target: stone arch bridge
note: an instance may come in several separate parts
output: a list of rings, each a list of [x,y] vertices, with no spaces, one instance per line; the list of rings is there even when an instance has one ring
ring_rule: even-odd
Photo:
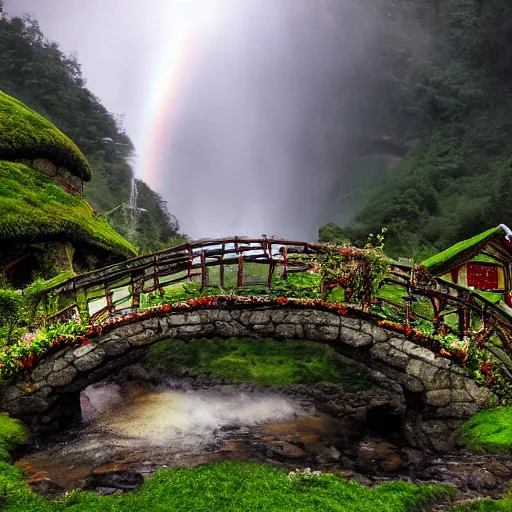
[[[5,411],[29,424],[36,432],[43,433],[57,428],[60,422],[79,413],[81,391],[91,384],[101,381],[112,373],[140,359],[152,343],[160,340],[178,338],[187,340],[217,336],[223,338],[233,337],[308,340],[329,344],[337,351],[399,385],[404,395],[407,407],[403,433],[417,445],[441,451],[453,448],[455,431],[463,420],[487,404],[492,395],[486,388],[480,387],[449,359],[436,358],[433,352],[412,342],[402,335],[378,325],[372,315],[350,308],[342,311],[296,302],[263,301],[259,303],[214,303],[202,307],[185,309],[161,308],[141,317],[126,315],[122,321],[109,324],[101,334],[90,338],[80,346],[68,346],[43,356],[31,372],[29,386],[26,374],[19,374],[0,389],[0,403]]]

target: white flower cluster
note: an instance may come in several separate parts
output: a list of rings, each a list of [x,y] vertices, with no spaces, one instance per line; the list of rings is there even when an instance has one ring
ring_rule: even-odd
[[[317,471],[313,471],[309,468],[306,468],[302,470],[300,469],[296,469],[293,471],[289,472],[288,477],[290,479],[296,479],[300,478],[305,479],[310,479],[321,475],[321,471],[315,470]]]

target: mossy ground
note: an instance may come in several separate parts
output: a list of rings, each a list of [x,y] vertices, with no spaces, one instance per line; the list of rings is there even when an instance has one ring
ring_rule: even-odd
[[[417,486],[403,482],[387,483],[370,490],[357,483],[344,480],[334,475],[323,475],[311,481],[296,482],[288,478],[284,470],[269,465],[235,462],[224,462],[190,469],[171,469],[161,470],[145,482],[141,489],[134,493],[105,497],[83,492],[74,492],[68,497],[56,502],[49,501],[31,492],[23,480],[19,469],[5,463],[0,463],[0,489],[5,489],[3,512],[56,512],[62,510],[96,512],[138,511],[159,512],[249,512],[253,511],[282,512],[370,512],[391,512],[420,511],[423,505],[443,502],[455,493],[454,489],[446,486],[425,485]]]
[[[147,357],[152,366],[157,367],[166,372],[171,372],[177,369],[185,369],[194,374],[208,373],[219,375],[232,382],[249,382],[263,386],[278,387],[290,384],[311,384],[322,381],[340,384],[346,389],[355,391],[375,387],[376,383],[369,378],[354,362],[338,354],[329,346],[314,342],[286,340],[280,341],[269,339],[260,340],[231,338],[227,340],[216,338],[210,340],[200,339],[187,342],[180,340],[166,340],[159,342],[151,347]]]
[[[91,169],[85,157],[74,143],[51,123],[27,107],[22,103],[0,91],[0,154],[10,160],[39,157],[48,157],[54,164],[67,167],[69,171],[87,181],[91,179]]]
[[[458,436],[458,442],[470,451],[494,453],[512,453],[512,407],[502,407],[479,412],[474,415],[461,426]]]
[[[456,505],[452,510],[452,512],[508,512],[512,511],[512,495],[510,495],[501,500],[494,500],[489,498],[476,500],[472,502],[465,504]]]
[[[54,239],[66,240],[80,244],[90,244],[123,257],[135,256],[136,252],[129,242],[111,228],[105,218],[94,216],[90,206],[80,197],[71,195],[40,172],[21,164],[0,161],[0,240],[7,244],[15,242],[37,242]]]
[[[0,462],[10,462],[10,452],[20,445],[28,444],[30,439],[29,432],[25,425],[19,421],[11,418],[8,415],[0,413]]]

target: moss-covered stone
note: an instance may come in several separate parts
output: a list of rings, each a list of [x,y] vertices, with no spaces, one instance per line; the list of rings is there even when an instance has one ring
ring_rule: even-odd
[[[58,167],[63,167],[67,169],[73,174],[86,181],[91,180],[91,168],[85,157],[76,145],[50,122],[39,115],[19,101],[0,91],[0,160],[8,160],[37,159],[46,158]]]
[[[29,432],[26,426],[21,421],[11,418],[6,414],[0,413],[0,461],[10,461],[10,452],[14,450],[17,446],[22,445],[29,444],[30,440]]]

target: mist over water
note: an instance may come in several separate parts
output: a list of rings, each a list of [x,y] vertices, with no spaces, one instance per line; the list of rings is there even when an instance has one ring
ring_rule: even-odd
[[[286,420],[301,412],[301,408],[288,399],[273,393],[253,392],[249,393],[237,392],[226,396],[217,390],[191,391],[178,390],[163,386],[152,391],[142,388],[135,387],[122,393],[120,386],[113,384],[102,384],[89,387],[82,396],[82,414],[91,426],[106,429],[110,436],[128,439],[131,447],[165,446],[175,451],[196,451],[217,438],[219,431],[225,428],[248,427],[271,421],[277,422]]]

